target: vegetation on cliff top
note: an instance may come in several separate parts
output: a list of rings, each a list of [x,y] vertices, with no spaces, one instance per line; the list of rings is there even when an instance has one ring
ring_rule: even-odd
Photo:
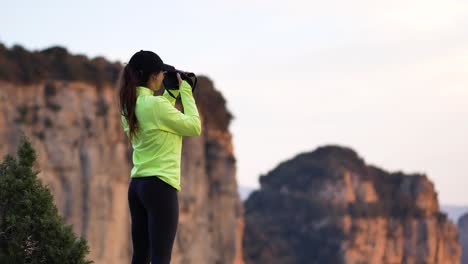
[[[122,65],[118,62],[112,63],[101,57],[90,59],[83,55],[73,55],[68,52],[67,49],[59,46],[52,47],[39,51],[28,51],[19,45],[15,45],[9,49],[4,45],[0,43],[0,80],[16,83],[25,84],[31,84],[47,80],[85,81],[100,86],[106,84],[113,84],[117,81]]]

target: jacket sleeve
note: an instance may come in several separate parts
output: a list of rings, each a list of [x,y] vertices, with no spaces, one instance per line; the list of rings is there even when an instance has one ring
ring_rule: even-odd
[[[168,99],[172,105],[173,106],[175,106],[176,99],[171,96],[167,90],[166,88],[162,96]],[[171,92],[176,98],[179,94],[179,91],[181,90],[171,90]]]
[[[184,108],[184,114],[176,108],[170,100],[163,99],[154,110],[156,110],[155,115],[157,126],[159,129],[183,136],[197,136],[201,134],[201,122],[196,104],[192,92],[192,88],[186,81],[182,81],[179,89],[181,96],[182,104]],[[167,95],[174,100],[175,105],[175,99]]]

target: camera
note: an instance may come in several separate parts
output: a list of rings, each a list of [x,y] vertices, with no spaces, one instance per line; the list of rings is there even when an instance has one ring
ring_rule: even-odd
[[[181,79],[187,81],[187,83],[189,83],[192,88],[192,92],[195,90],[197,83],[198,80],[195,74],[191,72],[185,72],[177,69],[173,66],[165,64],[163,70],[167,72],[166,73],[163,82],[165,89],[172,90],[177,90],[179,89],[179,85],[177,77],[177,73],[179,73],[181,77]],[[172,93],[169,94],[174,97]]]

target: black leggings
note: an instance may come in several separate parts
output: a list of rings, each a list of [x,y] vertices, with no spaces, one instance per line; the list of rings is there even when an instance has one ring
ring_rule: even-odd
[[[152,264],[169,264],[171,259],[171,254],[178,223],[179,211],[177,190],[162,180],[155,176],[146,177],[131,178],[128,190],[128,199],[131,216],[131,223],[133,250],[132,264],[148,264],[150,259]]]

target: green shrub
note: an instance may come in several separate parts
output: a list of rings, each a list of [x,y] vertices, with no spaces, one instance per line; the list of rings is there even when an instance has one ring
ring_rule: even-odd
[[[83,238],[78,239],[73,232],[71,225],[65,225],[64,221],[53,202],[53,197],[48,187],[43,185],[37,177],[38,172],[33,171],[32,167],[36,159],[36,153],[31,144],[23,134],[17,153],[18,160],[8,153],[0,165],[0,263],[36,263],[61,264],[65,263],[74,264],[94,263],[84,258],[90,252],[87,243]]]

